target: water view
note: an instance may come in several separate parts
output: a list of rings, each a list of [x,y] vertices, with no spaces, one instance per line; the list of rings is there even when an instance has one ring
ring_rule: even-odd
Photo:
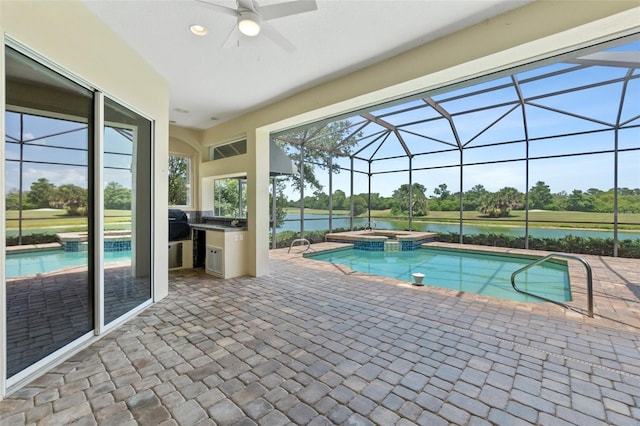
[[[613,238],[613,230],[600,230],[557,228],[535,228],[529,227],[529,235],[538,238],[562,238],[569,234],[578,237],[603,238]],[[514,236],[524,236],[525,230],[524,226],[504,226],[469,224],[464,223],[463,232],[468,235],[493,233]],[[428,231],[442,233],[459,233],[459,225],[452,223],[438,223],[418,222],[414,221],[413,229],[419,231]],[[304,214],[305,221],[304,226],[305,231],[325,230],[329,228],[329,216],[325,214]],[[299,232],[300,214],[287,214],[282,227],[278,228],[278,232],[289,231]],[[377,229],[388,229],[401,230],[407,227],[407,221],[398,221],[373,219]],[[332,228],[349,228],[350,221],[348,216],[341,216],[333,215]],[[618,231],[618,239],[640,240],[640,232]],[[353,220],[354,227],[362,227],[368,222],[367,218],[358,217]]]

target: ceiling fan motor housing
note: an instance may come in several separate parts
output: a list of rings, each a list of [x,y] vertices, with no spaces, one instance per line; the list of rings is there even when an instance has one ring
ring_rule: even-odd
[[[261,27],[261,19],[259,15],[255,12],[251,10],[240,10],[238,14],[238,29],[245,35],[253,37],[259,34]]]

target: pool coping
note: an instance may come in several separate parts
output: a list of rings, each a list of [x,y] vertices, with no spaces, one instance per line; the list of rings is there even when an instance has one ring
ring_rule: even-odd
[[[6,254],[14,254],[34,252],[41,251],[50,251],[62,249],[62,244],[55,242],[54,243],[34,244],[28,245],[6,246]]]
[[[376,251],[384,250],[388,244],[393,244],[393,249],[390,251],[404,251],[415,250],[423,243],[435,241],[438,233],[419,231],[387,230],[368,229],[355,231],[335,232],[326,234],[325,241],[329,242],[348,243],[354,244],[356,248],[361,250]]]
[[[76,265],[45,272],[39,273],[28,274],[12,277],[5,277],[5,281],[8,283],[13,283],[33,279],[44,279],[57,276],[62,276],[69,274],[88,271],[88,265]],[[104,270],[131,266],[131,262],[123,261],[118,261],[116,262],[108,262],[103,265]]]
[[[328,240],[332,240],[341,239],[345,241],[366,240],[386,240],[390,237],[393,237],[399,240],[417,240],[431,238],[435,238],[438,234],[434,232],[412,231],[390,230],[381,230],[371,229],[369,230],[348,231],[342,232],[335,232],[326,234],[325,238]]]
[[[323,273],[334,273],[357,276],[373,281],[378,281],[393,285],[428,292],[441,293],[460,298],[471,299],[479,302],[502,305],[507,304],[515,308],[541,312],[546,315],[561,316],[573,321],[577,320],[600,326],[604,325],[617,329],[621,327],[636,332],[640,329],[640,259],[574,254],[588,261],[593,271],[594,307],[595,318],[586,317],[587,308],[586,271],[581,262],[570,260],[568,264],[572,296],[572,302],[565,302],[569,310],[548,302],[519,302],[471,293],[431,286],[415,286],[409,281],[377,276],[355,271],[344,265],[338,265],[303,256],[302,250],[288,252],[286,248],[270,250],[270,258],[289,261]],[[503,254],[509,253],[539,258],[554,252],[547,251],[437,242],[427,243],[434,247],[473,250]],[[306,253],[317,253],[323,251],[344,249],[353,245],[342,243],[326,242],[312,244]]]
[[[434,249],[453,252],[462,252],[509,257],[529,259],[533,261],[539,259],[545,255],[540,252],[532,253],[530,250],[525,253],[518,253],[510,251],[490,250],[485,250],[490,246],[473,246],[465,245],[462,247],[458,244],[447,245],[447,243],[427,242],[429,243],[422,243],[419,248]],[[343,243],[331,242],[342,245],[339,247],[333,247],[316,251],[306,252],[302,253],[304,258],[313,259],[314,254],[327,253],[347,250],[351,248],[358,248],[353,244],[349,243],[341,244]],[[551,258],[548,262],[566,266],[569,263],[567,259]]]

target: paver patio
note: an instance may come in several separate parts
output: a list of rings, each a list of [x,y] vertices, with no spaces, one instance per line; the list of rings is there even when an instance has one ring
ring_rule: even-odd
[[[381,424],[463,424],[636,425],[640,423],[640,260],[587,257],[594,269],[596,318],[591,319],[549,303],[520,303],[427,287],[417,287],[391,279],[365,276],[282,251],[271,251],[271,272],[268,277],[216,280],[198,270],[170,273],[170,295],[108,335],[0,402],[1,425],[26,424],[161,424],[166,425],[229,424]]]

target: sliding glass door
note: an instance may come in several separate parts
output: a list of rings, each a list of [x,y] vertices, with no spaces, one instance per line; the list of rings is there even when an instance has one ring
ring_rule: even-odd
[[[10,47],[6,47],[5,167],[4,171],[6,247],[5,257],[7,378],[12,378],[53,359],[105,329],[111,323],[151,300],[152,293],[151,212],[151,154],[152,122],[84,84],[80,84]]]

